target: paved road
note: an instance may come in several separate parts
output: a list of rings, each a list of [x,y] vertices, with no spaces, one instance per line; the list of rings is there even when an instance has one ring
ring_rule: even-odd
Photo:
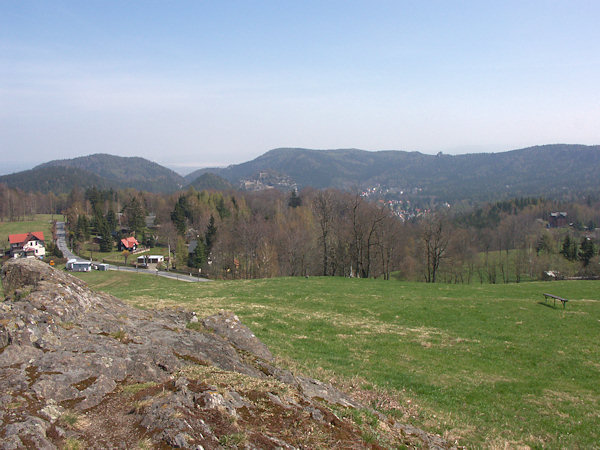
[[[181,274],[172,272],[141,269],[130,267],[123,267],[112,265],[108,265],[109,270],[114,270],[132,272],[143,274],[158,276],[189,282],[203,282],[210,281],[209,279]],[[63,254],[64,257],[68,259],[75,259],[79,261],[90,261],[79,257],[71,252],[68,248],[66,243],[65,222],[56,222],[57,245]]]
[[[180,281],[195,282],[206,282],[211,280],[204,278],[181,274],[180,273],[164,271],[150,270],[145,269],[141,268],[125,267],[121,266],[109,265],[109,269],[112,270],[132,272],[149,275],[159,276],[167,278],[175,279]]]
[[[56,222],[57,245],[59,249],[63,254],[64,258],[71,259],[84,260],[81,258],[79,258],[70,251],[67,246],[66,241],[65,222]]]

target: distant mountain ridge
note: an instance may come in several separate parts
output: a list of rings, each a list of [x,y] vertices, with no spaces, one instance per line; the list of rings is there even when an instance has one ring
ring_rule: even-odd
[[[374,152],[355,149],[315,150],[296,148],[274,149],[251,161],[223,168],[205,169],[189,174],[186,179],[192,179],[200,173],[214,173],[236,184],[245,179],[254,178],[261,172],[272,170],[289,177],[300,187],[352,189],[380,185],[396,191],[418,190],[423,195],[447,201],[456,201],[461,199],[486,200],[513,196],[538,196],[557,197],[567,189],[580,192],[600,190],[600,146],[556,144],[539,146],[499,153],[485,153],[458,155],[428,155],[417,152],[395,151],[382,151]]]
[[[85,170],[92,173],[121,187],[129,187],[152,192],[168,192],[180,189],[186,184],[185,179],[174,171],[149,160],[139,157],[125,157],[99,153],[71,159],[55,160],[36,166],[33,170],[59,166]]]
[[[566,195],[600,192],[600,146],[553,144],[496,153],[484,153],[457,155],[430,155],[414,152],[389,150],[373,152],[356,149],[316,150],[297,148],[284,148],[271,150],[253,160],[223,168],[206,168],[190,173],[184,178],[173,171],[143,158],[97,154],[71,159],[51,161],[40,165],[31,170],[0,177],[0,182],[27,191],[43,191],[68,192],[72,187],[131,188],[153,192],[174,192],[189,186],[199,189],[224,190],[234,188],[258,189],[267,188],[291,189],[304,187],[345,189],[350,190],[380,187],[382,192],[389,196],[408,195],[417,198],[453,202],[464,200],[477,201],[490,201],[509,197],[542,196],[548,198],[560,198]]]
[[[134,188],[151,192],[170,192],[181,188],[187,183],[183,177],[175,172],[156,163],[140,157],[124,157],[100,153],[71,159],[55,160],[34,167],[33,171],[43,171],[49,168],[64,167],[86,172],[100,178],[105,186],[117,188]]]

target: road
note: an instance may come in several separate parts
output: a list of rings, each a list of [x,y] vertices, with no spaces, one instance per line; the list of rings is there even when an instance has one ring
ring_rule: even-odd
[[[143,274],[163,277],[188,282],[205,282],[210,281],[209,279],[165,271],[140,269],[131,267],[122,267],[108,264],[109,270],[114,270],[132,272]],[[68,248],[66,243],[65,222],[56,222],[57,245],[63,254],[64,257],[68,259],[75,259],[79,261],[90,261],[87,259],[81,258],[71,252]]]
[[[59,249],[63,254],[64,258],[71,259],[83,260],[85,259],[79,258],[70,251],[67,246],[66,241],[65,222],[56,222],[57,245]]]
[[[141,268],[125,267],[121,266],[109,265],[109,270],[113,270],[122,271],[132,272],[149,275],[158,276],[174,279],[181,281],[192,282],[207,282],[211,280],[205,278],[186,275],[174,272],[163,271],[153,270],[149,270]]]

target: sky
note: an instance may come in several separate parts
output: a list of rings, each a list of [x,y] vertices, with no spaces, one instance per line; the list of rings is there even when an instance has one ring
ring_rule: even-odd
[[[451,153],[495,152],[551,143],[600,144],[600,1],[538,1],[403,1],[256,0],[240,1],[122,1],[0,0],[0,174],[26,169],[47,161],[104,152],[122,156],[141,156],[185,173],[195,168],[242,163],[280,146],[319,149],[347,148]]]

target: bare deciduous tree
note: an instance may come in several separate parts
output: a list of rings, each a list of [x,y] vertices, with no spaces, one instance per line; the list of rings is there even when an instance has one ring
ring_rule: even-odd
[[[389,212],[371,203],[366,202],[359,194],[355,194],[351,199],[348,207],[351,219],[352,235],[351,252],[355,275],[364,278],[368,278],[371,274],[371,269],[373,257],[380,236],[378,232]]]
[[[431,283],[435,283],[439,267],[442,261],[445,257],[446,251],[448,247],[450,236],[448,228],[450,228],[443,217],[437,214],[427,217],[424,221],[421,237],[424,249],[426,261],[425,276],[426,282]]]
[[[328,263],[330,239],[334,217],[333,214],[333,196],[331,191],[318,191],[313,199],[312,206],[317,222],[320,234],[319,235],[319,240],[322,252],[322,273],[324,276],[328,275],[329,264]]]

